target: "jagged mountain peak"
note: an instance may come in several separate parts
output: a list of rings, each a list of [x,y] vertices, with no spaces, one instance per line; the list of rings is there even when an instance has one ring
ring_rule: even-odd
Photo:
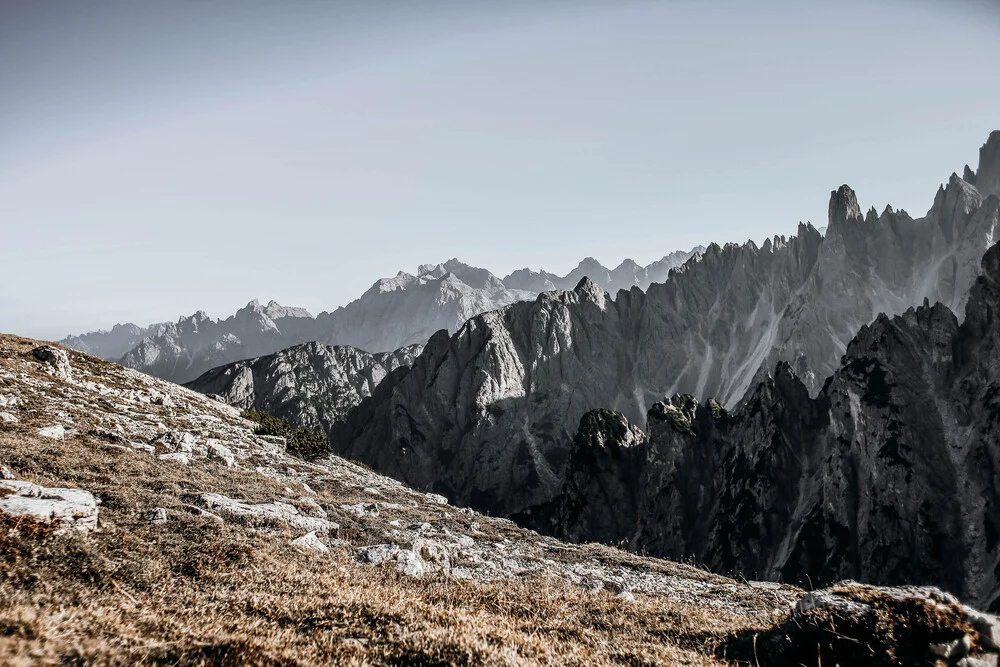
[[[975,185],[984,196],[991,195],[1000,196],[1000,130],[994,130],[989,136],[986,142],[981,148],[979,154],[979,164],[975,176]]]
[[[584,276],[573,290],[575,294],[579,295],[582,300],[595,304],[600,308],[604,309],[608,296],[600,285],[588,277]]]
[[[836,191],[832,191],[828,208],[828,229],[832,229],[837,225],[842,225],[848,222],[862,222],[863,218],[856,194],[848,185],[843,184]]]
[[[975,186],[976,180],[976,175],[975,173],[968,164],[965,164],[963,172],[963,180]]]
[[[576,268],[580,270],[606,270],[608,269],[595,258],[589,255],[579,262]]]
[[[931,215],[937,217],[943,216],[948,217],[958,214],[967,217],[977,210],[982,205],[983,195],[976,187],[959,177],[956,173],[952,173],[947,184],[940,186],[931,209]]]
[[[312,315],[304,308],[292,306],[284,306],[272,299],[268,303],[264,309],[264,313],[273,320],[285,318],[312,318]]]
[[[631,258],[625,258],[614,270],[613,268],[612,273],[623,271],[635,271],[641,267]]]

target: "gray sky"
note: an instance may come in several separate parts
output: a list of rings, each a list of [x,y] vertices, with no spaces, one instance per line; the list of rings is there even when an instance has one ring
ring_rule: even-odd
[[[863,206],[893,204],[919,216],[928,210],[938,183],[977,158],[978,148],[1000,123],[1000,7],[997,1],[685,2],[336,2],[235,0],[138,2],[0,0],[0,331],[52,338],[131,320],[144,325],[201,309],[223,317],[255,297],[323,311],[351,301],[380,277],[454,256],[502,275],[523,265],[565,273],[588,254],[612,267],[628,256],[644,263],[695,244],[793,233],[799,219],[823,225],[829,192],[845,181],[857,190]]]

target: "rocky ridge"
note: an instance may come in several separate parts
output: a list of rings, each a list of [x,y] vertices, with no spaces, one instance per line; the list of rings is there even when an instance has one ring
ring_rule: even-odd
[[[305,309],[284,307],[271,300],[265,307],[255,300],[225,320],[213,320],[201,310],[189,317],[182,317],[175,323],[159,326],[155,332],[145,337],[119,360],[124,365],[175,382],[184,382],[195,378],[211,368],[234,361],[268,354],[282,348],[310,340],[314,335],[314,320]]]
[[[581,420],[561,494],[550,504],[530,510],[520,520],[566,539],[627,543],[630,549],[705,563],[712,569],[757,578],[819,584],[847,578],[893,584],[908,582],[938,586],[991,610],[1000,609],[1000,530],[994,509],[1000,505],[1000,438],[997,431],[1000,414],[1000,245],[994,245],[982,259],[982,272],[970,292],[963,323],[944,305],[926,303],[894,317],[882,315],[859,332],[815,399],[789,365],[782,362],[735,413],[681,394],[653,406],[647,416],[648,436],[634,429],[621,413],[590,412]]]
[[[527,279],[528,269],[502,280],[483,269],[472,267],[453,259],[442,264],[421,266],[415,275],[401,272],[392,278],[380,279],[358,299],[332,312],[323,312],[314,318],[303,308],[286,307],[271,301],[265,307],[255,300],[225,320],[213,320],[201,311],[173,322],[140,327],[131,323],[64,339],[62,344],[179,383],[191,381],[209,369],[221,365],[268,354],[309,341],[357,347],[370,352],[391,351],[425,342],[439,329],[457,330],[471,316],[537,297],[538,291],[576,282],[585,269],[603,277],[605,289],[648,287],[651,281],[666,280],[668,271],[703,249],[697,248],[687,252],[675,252],[644,268],[629,259],[613,270],[606,270],[590,257],[565,278],[544,272],[545,280]]]
[[[348,346],[329,346],[316,343],[306,343],[269,355],[218,367],[187,383],[187,387],[204,394],[214,394],[229,404],[242,410],[255,409],[286,420],[300,427],[327,432],[344,419],[349,411],[367,397],[388,373],[410,365],[423,348],[417,344],[391,353],[370,353]]]

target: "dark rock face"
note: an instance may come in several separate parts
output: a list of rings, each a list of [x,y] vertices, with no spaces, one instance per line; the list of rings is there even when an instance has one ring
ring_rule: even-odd
[[[935,584],[981,606],[1000,609],[1000,432],[1000,248],[997,244],[982,258],[982,272],[971,291],[962,325],[946,306],[926,304],[895,317],[881,316],[860,331],[816,399],[786,364],[781,364],[733,414],[680,395],[651,408],[648,418],[648,438],[639,438],[625,426],[614,432],[627,435],[602,439],[602,453],[626,447],[630,465],[618,467],[602,464],[578,436],[562,493],[557,499],[519,517],[535,527],[575,540],[628,541],[630,548],[703,563],[713,570],[816,585],[847,578],[886,584]],[[594,417],[586,415],[580,429],[590,431]]]
[[[928,299],[960,313],[1000,221],[1000,198],[983,196],[973,185],[953,175],[926,216],[915,220],[892,208],[863,217],[854,193],[845,185],[831,195],[829,223],[825,238],[810,225],[800,225],[797,236],[741,245],[712,246],[671,273],[667,282],[621,292],[613,299],[592,281],[582,280],[573,291],[544,293],[535,300],[471,318],[455,335],[437,334],[409,372],[396,373],[351,415],[334,443],[340,451],[421,488],[433,488],[464,504],[508,515],[547,503],[559,494],[572,453],[573,432],[586,412],[602,407],[618,411],[634,424],[644,425],[650,405],[678,392],[715,397],[730,410],[746,401],[792,403],[785,421],[762,421],[754,427],[786,444],[770,453],[793,471],[798,459],[784,450],[798,448],[811,418],[795,411],[820,392],[822,379],[833,374],[856,333],[881,313],[900,314]],[[801,380],[770,379],[768,387],[751,391],[782,360]],[[733,460],[733,475],[752,474],[756,460]],[[706,478],[703,484],[708,499],[712,482]],[[856,475],[842,483],[862,483]],[[710,459],[718,453],[699,452]]]
[[[185,386],[201,393],[218,395],[227,403],[241,409],[255,409],[285,419],[296,426],[329,431],[342,420],[349,410],[370,394],[386,375],[395,370],[409,365],[421,350],[420,346],[412,346],[389,353],[371,353],[345,346],[332,347],[315,343],[306,343],[270,355],[226,365],[210,370]]]

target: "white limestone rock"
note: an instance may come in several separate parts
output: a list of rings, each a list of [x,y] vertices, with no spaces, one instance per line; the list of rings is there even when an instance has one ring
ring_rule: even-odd
[[[268,503],[250,504],[215,493],[205,493],[200,495],[199,500],[205,508],[227,519],[255,522],[276,522],[295,528],[324,535],[339,528],[338,524],[329,520],[303,515],[292,505],[278,501]]]
[[[320,540],[315,531],[311,531],[291,541],[292,545],[304,551],[314,551],[322,553],[328,553],[330,548]]]
[[[63,440],[66,434],[66,430],[64,426],[60,424],[50,426],[37,428],[38,435],[47,438],[58,440]]]
[[[411,550],[405,549],[400,549],[396,555],[397,570],[405,575],[418,578],[423,577],[426,572],[427,568],[425,563],[419,554]]]
[[[217,460],[221,462],[228,467],[235,465],[235,456],[230,448],[225,445],[220,441],[213,439],[208,439],[205,444],[207,454],[210,459]]]
[[[360,548],[357,553],[356,558],[358,562],[376,565],[390,559],[394,559],[400,550],[399,546],[391,544],[380,544]]]
[[[68,355],[65,351],[47,344],[33,349],[32,354],[35,358],[48,364],[50,372],[54,375],[64,380],[72,380],[72,369]]]
[[[168,431],[157,436],[151,444],[160,446],[168,452],[181,452],[189,454],[193,452],[197,439],[193,434],[183,431]]]
[[[70,529],[88,533],[98,527],[98,502],[91,493],[80,489],[64,488],[48,488],[26,481],[0,480],[0,512],[14,517],[27,517],[43,522],[59,524],[61,532]]]
[[[341,504],[339,508],[357,517],[362,518],[370,516],[377,516],[379,513],[378,505],[375,503],[371,503],[361,502],[363,503],[349,504]]]

